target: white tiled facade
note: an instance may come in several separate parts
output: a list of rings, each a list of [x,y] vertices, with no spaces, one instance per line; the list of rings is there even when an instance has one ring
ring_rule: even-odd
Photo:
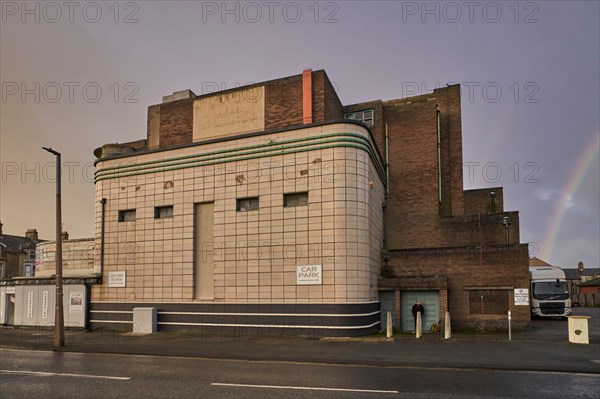
[[[360,135],[374,147],[367,128],[354,123],[334,123],[191,146],[97,161],[95,241],[101,243],[102,198],[106,199],[105,218],[103,284],[92,286],[92,301],[181,303],[196,301],[194,245],[194,204],[214,203],[214,243],[202,247],[214,258],[214,302],[233,303],[346,303],[378,300],[377,285],[383,236],[383,218],[384,186],[378,168],[382,164],[375,150],[372,154],[353,142],[340,141],[336,134]],[[297,285],[295,268],[300,265],[322,265],[322,283],[315,285]],[[308,206],[284,207],[283,194],[308,192]],[[208,165],[192,165],[186,157],[226,150]],[[259,197],[259,209],[245,212],[236,211],[237,198]],[[109,287],[107,275],[116,271],[126,271],[125,288]],[[285,151],[263,151],[264,145],[275,144],[306,137]],[[173,206],[173,218],[155,219],[155,206]],[[135,221],[119,221],[119,211],[135,210]],[[178,158],[154,168],[150,162]],[[251,159],[239,160],[241,154],[252,152]],[[130,165],[119,174],[119,169],[106,168]],[[95,259],[101,259],[98,244]]]

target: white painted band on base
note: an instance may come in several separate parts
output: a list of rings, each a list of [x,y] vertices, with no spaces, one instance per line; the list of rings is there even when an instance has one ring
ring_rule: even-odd
[[[239,327],[272,328],[304,329],[364,329],[373,327],[378,324],[380,324],[380,320],[376,322],[368,325],[352,326],[325,326],[303,325],[274,325],[252,324],[245,324],[211,323],[197,323],[175,322],[158,322],[159,325],[171,325],[194,326],[228,327]]]
[[[374,312],[358,314],[311,314],[289,313],[236,313],[214,312],[216,313],[208,312],[158,312],[159,315],[189,315],[212,316],[210,315],[219,316],[267,316],[290,317],[355,317],[370,316],[381,313],[379,311],[374,311]],[[111,312],[109,311],[101,311],[104,312]]]

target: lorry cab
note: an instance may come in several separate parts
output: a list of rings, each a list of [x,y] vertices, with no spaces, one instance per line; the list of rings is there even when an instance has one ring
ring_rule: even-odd
[[[531,283],[530,291],[531,297],[531,311],[532,317],[560,317],[564,319],[572,313],[571,308],[571,302],[568,287],[566,281],[564,272],[561,268],[553,266],[535,266],[530,267]]]

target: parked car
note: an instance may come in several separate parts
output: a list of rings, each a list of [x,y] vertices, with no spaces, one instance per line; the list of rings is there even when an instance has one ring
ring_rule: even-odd
[[[579,307],[580,305],[579,301],[578,300],[578,295],[572,295],[571,298],[571,306],[574,307]]]

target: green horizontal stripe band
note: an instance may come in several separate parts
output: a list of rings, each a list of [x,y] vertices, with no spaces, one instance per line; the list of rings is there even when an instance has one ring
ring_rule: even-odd
[[[207,166],[223,163],[255,159],[267,157],[272,155],[257,155],[255,156],[251,156],[239,158],[233,158],[226,161],[212,161],[195,163],[184,167],[180,166],[163,168],[158,170],[146,171],[142,171],[131,173],[121,173],[99,177],[96,180],[96,182],[103,180],[115,178],[121,178],[147,174],[150,173],[155,173],[178,170],[196,167]],[[330,144],[330,145],[307,149],[303,149],[287,151],[279,155],[291,154],[313,150],[333,148],[355,148],[365,150],[367,149],[363,146],[350,144]],[[384,175],[378,170],[379,177],[384,181]]]
[[[178,170],[224,163],[248,160],[330,148],[355,148],[364,150],[368,153],[380,177],[385,184],[385,172],[369,140],[361,135],[350,133],[337,133],[282,141],[238,148],[164,159],[110,167],[101,169],[96,172],[95,182],[108,179],[128,177],[146,174]],[[337,136],[337,140],[322,140]],[[251,149],[253,151],[245,151]]]
[[[106,171],[125,168],[148,165],[163,162],[173,161],[223,154],[234,152],[238,152],[246,150],[253,150],[265,147],[274,146],[282,146],[280,145],[309,141],[313,141],[317,139],[321,139],[335,137],[355,137],[363,140],[370,145],[370,143],[366,137],[359,134],[347,132],[336,133],[291,139],[274,142],[248,146],[239,147],[232,149],[221,150],[198,154],[182,156],[161,160],[148,161],[127,165],[121,165],[104,168],[101,170],[94,172],[97,174]]]
[[[115,173],[133,172],[137,171],[153,169],[171,166],[176,166],[194,163],[206,159],[211,160],[224,159],[232,157],[231,151],[227,151],[224,153],[220,151],[219,155],[211,157],[211,153],[205,154],[198,154],[193,156],[193,159],[189,159],[177,162],[171,162],[174,158],[163,160],[159,160],[146,163],[149,166],[140,166],[140,164],[136,164],[124,165],[120,167],[113,167],[109,169],[121,169]],[[325,144],[337,142],[353,142],[362,145],[369,145],[363,141],[365,140],[358,140],[354,138],[337,138],[339,139],[327,140],[320,140],[316,142],[301,143],[296,145],[288,146],[282,146],[242,152],[235,151],[237,155],[249,155],[265,153],[280,152],[290,148],[307,147],[319,144]],[[100,177],[111,173],[110,170],[101,169],[95,173],[96,177]]]

